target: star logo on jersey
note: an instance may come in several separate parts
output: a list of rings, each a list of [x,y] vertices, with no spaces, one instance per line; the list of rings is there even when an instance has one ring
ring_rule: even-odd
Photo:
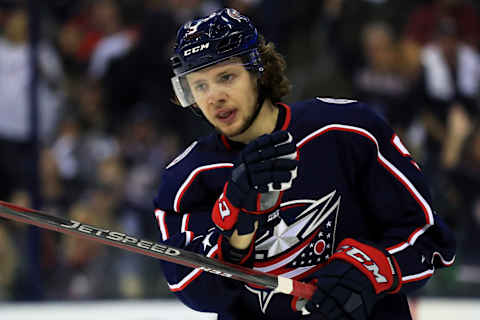
[[[204,252],[208,251],[207,250],[207,248],[212,246],[210,242],[210,238],[213,234],[213,232],[209,233],[202,241],[202,243],[204,247]]]
[[[278,292],[271,290],[264,290],[251,288],[250,286],[246,285],[245,284],[245,288],[252,293],[257,295],[261,311],[265,314],[269,303],[274,294],[278,293]]]
[[[335,190],[317,200],[296,200],[282,203],[280,209],[282,213],[276,220],[276,224],[267,229],[255,242],[255,269],[265,272],[272,272],[287,277],[299,277],[315,268],[324,264],[333,253],[335,241],[336,227],[341,200],[341,196]]]
[[[292,232],[292,229],[287,225],[283,219],[280,219],[280,221],[273,229],[271,235],[269,230],[266,234],[267,238],[262,243],[256,246],[256,250],[266,250],[268,257],[274,256],[279,253],[287,250],[299,242],[299,240],[295,232]]]
[[[290,208],[299,208],[306,207],[296,217],[295,221],[289,225],[281,216],[273,228],[269,229],[261,236],[256,240],[256,246],[257,258],[268,259],[276,256],[288,250],[293,248],[307,239],[311,238],[316,233],[321,233],[320,226],[324,223],[323,231],[333,228],[340,205],[340,196],[333,202],[337,191],[334,191],[318,200],[295,200],[281,204],[281,210],[288,210],[288,213],[283,216],[291,215]],[[332,233],[323,235],[329,240],[333,235],[333,230]]]
[[[309,245],[304,248],[295,258],[288,263],[286,267],[288,268],[307,267],[325,263],[330,257],[333,253],[333,249],[334,247],[333,243],[334,233],[331,229],[333,224],[332,220],[328,220],[325,224],[320,227],[320,230],[312,240]]]

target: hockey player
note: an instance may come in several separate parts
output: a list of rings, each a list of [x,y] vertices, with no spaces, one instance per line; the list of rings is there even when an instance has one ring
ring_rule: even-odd
[[[185,23],[178,31],[174,55],[171,60],[174,74],[172,81],[178,103],[195,111],[216,129],[214,133],[196,141],[166,167],[158,195],[155,199],[155,214],[163,242],[208,256],[278,275],[316,284],[318,289],[310,301],[301,301],[297,298],[193,269],[165,262],[163,268],[170,290],[186,305],[194,310],[217,313],[219,319],[411,319],[406,295],[425,284],[437,268],[451,265],[455,257],[455,243],[452,234],[432,207],[426,183],[421,170],[392,129],[363,104],[355,101],[317,98],[288,105],[280,102],[289,90],[284,61],[271,44],[267,44],[247,17],[229,8],[217,11],[206,17]]]

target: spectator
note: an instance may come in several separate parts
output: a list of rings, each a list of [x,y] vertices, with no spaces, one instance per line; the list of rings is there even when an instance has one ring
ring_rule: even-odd
[[[74,114],[77,114],[79,123],[83,132],[94,132],[98,134],[102,132],[110,132],[113,126],[115,126],[114,119],[108,112],[105,104],[104,91],[102,87],[98,82],[83,78],[76,84],[74,97],[73,98],[71,107]]]
[[[463,155],[462,150],[466,140],[472,131],[473,127],[473,123],[468,114],[460,104],[456,103],[451,108],[446,120],[446,130],[447,134],[445,139],[441,157],[441,167],[448,170],[457,165]]]
[[[192,131],[202,130],[206,131],[207,125],[198,125],[193,116],[173,107],[169,107],[172,95],[170,79],[158,75],[170,73],[168,51],[172,44],[172,39],[176,26],[175,17],[176,11],[170,6],[170,2],[166,3],[162,2],[164,7],[153,7],[146,12],[144,22],[140,28],[138,41],[127,55],[113,60],[103,79],[102,84],[105,91],[105,97],[109,119],[113,119],[116,128],[122,128],[123,124],[128,123],[132,114],[139,108],[148,110],[151,118],[172,130],[171,123],[181,123],[185,128],[181,134],[181,142],[184,146],[190,143],[194,135]],[[196,6],[189,2],[180,7],[187,6],[192,15]]]
[[[41,189],[44,207],[50,210],[58,209],[63,204],[65,196],[65,186],[63,183],[60,172],[63,171],[63,174],[67,174],[72,170],[64,167],[59,169],[55,160],[55,156],[50,148],[42,148],[40,156],[40,172],[42,189]],[[68,165],[71,167],[73,163],[62,161],[62,166]],[[70,189],[69,192],[74,191]]]
[[[480,56],[475,48],[460,41],[455,21],[446,17],[437,27],[436,39],[423,48],[421,54],[422,69],[419,88],[420,103],[426,107],[423,118],[427,134],[427,147],[430,165],[438,166],[437,159],[445,146],[444,141],[448,143],[446,147],[451,148],[448,144],[452,143],[451,135],[456,132],[451,131],[455,126],[447,126],[448,119],[455,116],[451,114],[453,112],[457,114],[465,113],[462,117],[468,125],[469,119],[478,116],[478,110],[476,98],[480,84]],[[446,159],[447,163],[451,160]]]
[[[91,75],[95,77],[100,76],[104,71],[110,59],[123,53],[130,47],[131,43],[135,37],[135,33],[127,28],[123,19],[123,8],[120,1],[106,0],[96,1],[84,0],[76,3],[75,8],[75,12],[70,14],[61,24],[57,39],[63,61],[71,76],[76,77],[82,76],[90,69]],[[58,9],[62,5],[56,5],[53,9]]]
[[[14,245],[11,237],[8,230],[4,224],[0,224],[0,261],[3,261],[0,264],[0,301],[6,300],[12,298],[13,287],[15,284],[17,270],[19,262],[17,255],[17,249]]]
[[[208,13],[210,9],[216,9],[220,7],[218,0],[166,0],[166,6],[170,11],[176,22],[176,24],[181,24],[183,21],[183,19],[190,19],[194,17],[202,16]]]
[[[66,114],[61,125],[56,138],[52,144],[52,151],[62,180],[68,185],[70,190],[76,190],[77,192],[72,191],[72,196],[76,196],[80,193],[81,188],[96,181],[96,168],[103,160],[116,155],[119,151],[116,137],[109,133],[107,129],[108,126],[103,99],[102,91],[98,84],[90,81],[85,81],[78,85],[69,105],[65,107],[70,112],[65,112]]]
[[[459,237],[459,245],[462,251],[462,264],[459,268],[459,280],[468,284],[480,284],[480,259],[477,246],[480,240],[480,131],[480,126],[473,129],[471,134],[467,137],[459,156],[449,163],[450,167],[448,171],[448,184],[447,195],[449,195],[448,202],[450,209],[451,220],[455,221]]]
[[[459,40],[474,46],[478,45],[479,35],[478,37],[479,23],[479,17],[474,7],[464,0],[433,0],[431,3],[420,5],[410,14],[405,30],[405,35],[406,39],[415,43],[421,46],[426,44],[434,38],[436,33],[437,27],[441,20],[448,18],[452,19],[458,26],[458,32]]]
[[[73,237],[62,237],[64,262],[62,267],[58,272],[59,284],[50,286],[52,298],[59,299],[90,299],[107,298],[113,296],[118,282],[116,268],[112,266],[111,262],[115,253],[111,250],[97,243]],[[69,218],[74,220],[79,221],[93,225],[98,225],[113,228],[112,222],[109,218],[110,214],[106,212],[97,210],[109,207],[99,204],[104,202],[101,193],[95,192],[92,196],[83,201],[77,201],[70,211]]]
[[[408,105],[409,83],[408,79],[402,71],[401,57],[399,53],[398,46],[392,30],[388,24],[381,22],[376,22],[368,24],[364,27],[362,35],[362,40],[365,64],[354,74],[353,81],[353,85],[355,93],[355,97],[359,100],[367,102],[383,117],[388,121],[401,133],[408,125],[411,120],[412,112],[407,112]]]
[[[92,53],[88,71],[89,75],[92,79],[101,79],[103,76],[111,60],[124,54],[129,50],[136,38],[136,32],[125,27],[121,14],[121,9],[115,0],[102,0],[100,1],[95,1],[92,8],[92,14],[99,30],[101,31],[103,36],[98,42]]]
[[[148,107],[144,106],[145,110],[140,110],[141,106],[137,106],[137,110],[130,117],[131,121],[124,129],[122,136],[122,154],[130,168],[131,167],[145,164],[156,170],[164,165],[166,161],[171,155],[165,154],[163,149],[161,136],[159,135],[165,131],[157,128],[155,123],[151,116],[152,113],[148,110]]]
[[[92,13],[93,4],[88,1],[81,1],[78,5],[78,11],[74,14],[61,25],[58,35],[58,43],[64,64],[71,75],[80,75],[86,70],[92,53],[103,35],[99,27],[99,23],[96,22]]]
[[[0,197],[6,200],[13,189],[22,188],[29,186],[33,168],[29,162],[34,152],[31,144],[30,109],[28,90],[30,86],[31,69],[29,65],[29,51],[27,25],[28,21],[26,11],[21,7],[15,7],[7,13],[3,33],[0,39],[0,94],[1,98],[0,103],[1,116],[0,121],[0,149],[3,155],[0,160],[0,177],[3,182],[0,187]],[[52,138],[56,125],[62,99],[61,87],[63,76],[63,72],[57,54],[43,39],[38,48],[40,77],[38,85],[39,131],[41,141],[45,142]]]
[[[418,4],[418,0],[390,1],[369,1],[365,0],[357,1],[333,0],[325,0],[323,7],[323,26],[327,31],[327,50],[332,51],[343,73],[348,77],[362,64],[362,57],[357,54],[362,49],[362,31],[365,26],[373,21],[384,21],[391,25],[391,32],[396,34],[404,22],[405,16],[409,12],[411,7]]]
[[[459,41],[464,42],[474,47],[478,46],[479,37],[478,32],[480,26],[478,14],[475,9],[470,4],[463,0],[433,0],[431,3],[420,5],[410,14],[405,28],[404,35],[403,49],[408,57],[410,72],[416,73],[421,66],[420,53],[422,47],[433,40],[436,36],[438,26],[442,20],[449,19],[453,20],[458,29],[457,35]]]

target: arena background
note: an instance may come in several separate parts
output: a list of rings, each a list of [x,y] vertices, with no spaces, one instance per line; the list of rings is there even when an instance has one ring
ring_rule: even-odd
[[[233,7],[253,18],[266,38],[274,43],[287,60],[293,89],[286,102],[318,96],[365,100],[394,127],[423,170],[431,186],[435,209],[453,229],[458,238],[458,253],[455,265],[447,270],[439,270],[427,286],[410,298],[416,319],[479,319],[480,311],[480,137],[478,96],[480,81],[480,2],[470,0],[298,0],[241,0],[0,0],[0,199],[149,239],[158,239],[152,204],[161,169],[198,136],[211,130],[201,120],[171,103],[169,57],[176,30],[183,21],[223,6]],[[180,305],[166,287],[158,261],[0,219],[0,319],[76,319],[88,314],[90,318],[147,319],[204,318]],[[445,76],[445,65],[431,57],[431,52],[443,52],[456,66],[455,77]]]

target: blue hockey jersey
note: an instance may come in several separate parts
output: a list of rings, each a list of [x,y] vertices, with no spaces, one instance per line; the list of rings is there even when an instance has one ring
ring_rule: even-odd
[[[455,241],[451,232],[432,207],[429,192],[421,170],[393,130],[366,106],[355,101],[318,98],[290,105],[278,104],[281,112],[276,129],[289,131],[297,143],[300,159],[297,178],[293,182],[293,187],[285,192],[280,208],[268,217],[269,223],[256,233],[253,269],[308,282],[335,251],[337,245],[345,238],[370,241],[383,247],[396,257],[402,272],[402,288],[399,293],[385,296],[375,307],[371,319],[411,319],[405,294],[425,284],[437,268],[451,265],[455,257]],[[158,195],[155,199],[155,215],[163,242],[212,257],[217,257],[220,249],[219,234],[210,218],[211,210],[231,172],[235,160],[244,145],[230,141],[218,133],[197,140],[165,169]],[[164,262],[163,269],[169,287],[183,303],[195,310],[218,313],[218,319],[302,319],[294,297],[175,264]]]

